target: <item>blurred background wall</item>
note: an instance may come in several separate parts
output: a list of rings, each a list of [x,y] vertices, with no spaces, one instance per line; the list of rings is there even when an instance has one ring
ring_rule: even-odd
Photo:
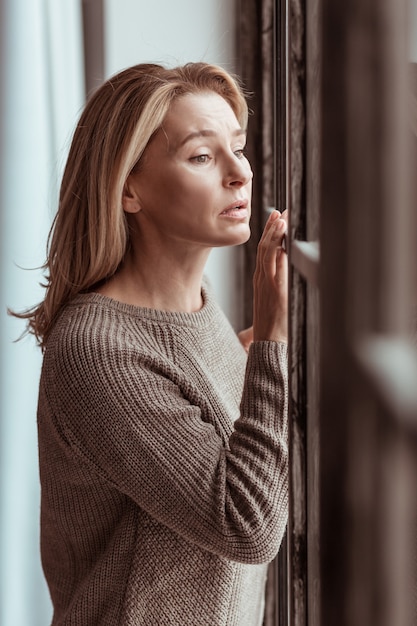
[[[104,78],[129,65],[145,61],[161,62],[169,65],[200,60],[218,63],[233,71],[235,66],[234,20],[235,2],[216,0],[155,0],[151,3],[140,0],[0,0],[0,305],[0,626],[45,626],[51,619],[51,606],[39,559],[39,492],[36,431],[36,404],[41,355],[32,337],[13,343],[25,328],[23,323],[6,315],[6,307],[21,311],[42,299],[40,266],[44,263],[46,238],[56,208],[59,181],[73,129],[86,97],[86,90],[99,85]],[[240,327],[239,292],[239,252],[235,250],[216,250],[209,261],[208,272],[225,310],[235,327]]]

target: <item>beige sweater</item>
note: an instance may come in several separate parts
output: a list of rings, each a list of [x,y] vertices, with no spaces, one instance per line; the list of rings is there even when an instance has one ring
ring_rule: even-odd
[[[41,378],[38,413],[41,488],[41,548],[43,565],[54,607],[53,625],[90,626],[176,625],[181,626],[261,625],[266,565],[277,553],[287,521],[287,353],[285,344],[261,341],[252,345],[248,359],[231,327],[209,293],[205,289],[203,310],[192,314],[163,312],[126,305],[98,294],[80,295],[63,311],[47,344]]]

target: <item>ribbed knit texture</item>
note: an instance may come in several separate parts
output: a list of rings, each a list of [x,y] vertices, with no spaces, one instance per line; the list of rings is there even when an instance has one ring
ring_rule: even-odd
[[[167,626],[259,626],[262,622],[263,598],[267,563],[277,554],[287,520],[287,345],[273,342],[254,342],[247,357],[234,331],[208,291],[204,290],[204,307],[193,314],[163,312],[126,305],[96,293],[80,295],[63,311],[47,343],[41,379],[38,414],[41,487],[41,546],[43,566],[54,606],[53,626]]]

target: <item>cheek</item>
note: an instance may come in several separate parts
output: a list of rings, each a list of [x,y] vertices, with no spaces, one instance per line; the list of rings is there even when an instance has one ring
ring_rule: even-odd
[[[252,196],[252,178],[245,186],[247,194],[248,200],[249,200],[249,204],[251,204]]]
[[[248,184],[252,184],[253,177],[254,175],[251,167],[249,162],[247,162],[248,169],[247,170],[248,174],[249,182]]]
[[[185,180],[176,183],[176,189],[178,196],[183,198],[186,203],[194,202],[198,199],[206,204],[213,198],[216,190],[216,186],[208,174],[207,176],[190,177]]]

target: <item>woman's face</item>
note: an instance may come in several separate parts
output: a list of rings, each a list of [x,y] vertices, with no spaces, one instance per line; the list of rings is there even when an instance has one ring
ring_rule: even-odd
[[[182,249],[205,248],[241,244],[250,237],[249,223],[251,208],[251,194],[252,172],[248,161],[244,155],[245,134],[229,104],[215,92],[188,94],[174,101],[161,128],[148,145],[142,158],[139,170],[128,177],[124,198],[124,208],[133,218],[140,237],[146,242],[150,238],[158,245],[180,245]]]

